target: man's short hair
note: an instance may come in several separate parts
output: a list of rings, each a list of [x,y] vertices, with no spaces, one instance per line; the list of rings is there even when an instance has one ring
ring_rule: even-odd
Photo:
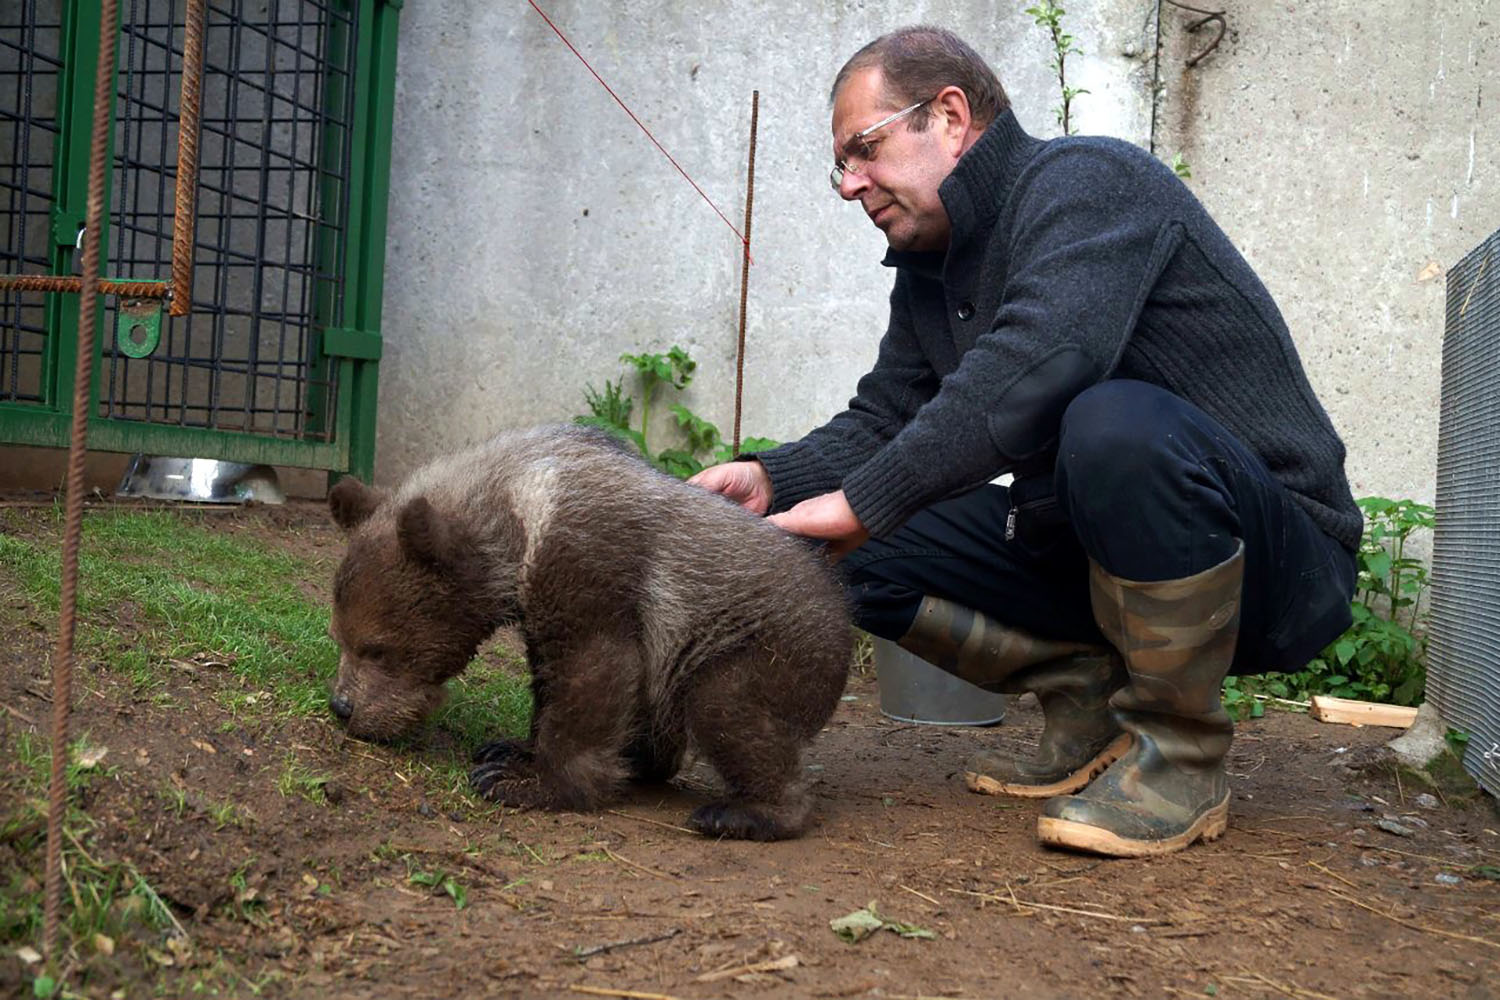
[[[886,99],[892,107],[903,107],[931,98],[948,85],[957,86],[966,94],[973,119],[981,126],[987,126],[1009,107],[1009,99],[992,69],[971,47],[951,31],[933,26],[915,25],[897,29],[870,42],[853,55],[838,73],[830,93],[831,104],[847,81],[855,72],[874,67],[882,71]],[[913,119],[911,127],[914,131],[924,131],[930,118],[924,114]]]

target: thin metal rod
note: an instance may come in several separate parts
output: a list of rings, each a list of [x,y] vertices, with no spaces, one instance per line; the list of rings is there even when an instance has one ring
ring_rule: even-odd
[[[65,780],[77,596],[79,539],[81,532],[84,464],[96,321],[100,289],[102,220],[111,105],[115,80],[118,9],[117,0],[101,0],[99,49],[96,70],[84,241],[81,268],[78,332],[62,558],[59,632],[53,671],[53,707],[43,934],[43,949],[49,963],[55,964],[58,958],[56,946],[61,898],[61,840],[67,790]]]
[[[186,316],[191,309],[199,139],[206,0],[187,0],[178,120],[178,147],[172,246],[172,294],[169,311],[171,316]]]
[[[82,279],[77,276],[51,275],[0,275],[0,290],[26,292],[45,292],[69,294],[76,294],[82,292]],[[116,295],[129,298],[174,298],[170,285],[157,281],[125,281],[106,279],[98,279],[97,292],[104,295]]]
[[[737,457],[740,451],[743,390],[743,377],[746,337],[746,322],[748,277],[751,260],[750,248],[751,240],[755,163],[758,123],[758,89],[752,92],[752,111],[751,115],[743,245],[742,272],[740,292],[738,336],[736,367],[736,385],[732,442],[732,454]]]

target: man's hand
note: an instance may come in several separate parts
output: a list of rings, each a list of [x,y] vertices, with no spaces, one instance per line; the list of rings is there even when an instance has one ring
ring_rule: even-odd
[[[869,533],[849,505],[842,490],[805,500],[783,513],[769,517],[768,522],[788,532],[806,537],[828,541],[828,550],[838,559],[856,549],[869,539]]]
[[[757,461],[731,461],[704,469],[690,478],[689,483],[722,495],[758,515],[764,515],[769,509],[772,499],[772,488],[769,476],[764,467]]]

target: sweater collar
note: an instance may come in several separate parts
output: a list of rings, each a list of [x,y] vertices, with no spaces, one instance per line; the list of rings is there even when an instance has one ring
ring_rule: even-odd
[[[987,229],[994,223],[1021,169],[1044,143],[1023,130],[1011,110],[1006,109],[989,125],[970,149],[966,151],[939,189],[939,195],[950,218],[950,248],[965,243],[973,233]],[[910,269],[924,275],[940,277],[946,251],[888,251],[882,263],[886,266]]]

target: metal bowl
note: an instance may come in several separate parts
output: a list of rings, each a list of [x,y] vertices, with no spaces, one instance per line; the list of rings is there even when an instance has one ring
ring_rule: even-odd
[[[131,460],[116,491],[116,495],[166,500],[211,503],[243,503],[251,501],[270,504],[282,504],[286,500],[274,469],[270,465],[237,463],[211,459],[150,456],[136,454]]]

